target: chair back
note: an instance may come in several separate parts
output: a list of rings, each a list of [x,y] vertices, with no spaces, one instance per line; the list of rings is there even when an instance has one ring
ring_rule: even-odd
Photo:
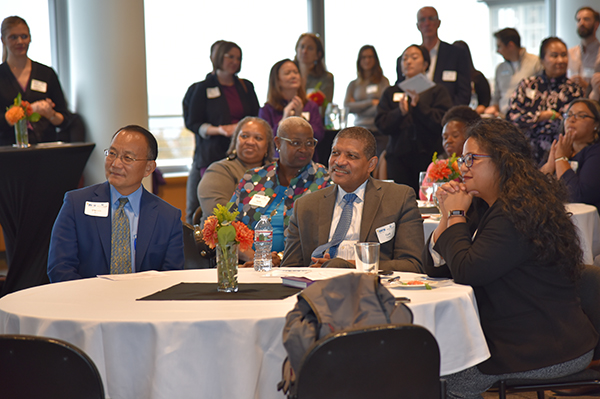
[[[598,333],[600,331],[600,267],[593,265],[585,265],[580,278],[577,282],[577,292],[581,302],[581,307]],[[595,349],[593,359],[596,360],[600,359],[600,340]]]
[[[56,339],[23,335],[0,335],[0,396],[4,398],[19,399],[43,398],[78,399],[104,399],[104,390],[100,374],[92,360],[82,351],[69,343]]]
[[[332,334],[316,342],[307,353],[300,366],[296,382],[298,399],[333,399],[337,398],[352,399],[376,398],[381,399],[388,398],[433,399],[442,397],[442,388],[439,377],[440,369],[440,355],[438,345],[432,334],[426,328],[413,324],[383,325],[361,329],[344,331]]]
[[[204,242],[201,235],[197,235],[201,230],[198,225],[193,226],[187,223],[183,223],[184,260],[184,269],[203,269],[216,267],[215,250],[210,248]]]

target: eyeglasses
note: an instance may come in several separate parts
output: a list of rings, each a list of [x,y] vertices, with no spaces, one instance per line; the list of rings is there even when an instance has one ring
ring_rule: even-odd
[[[473,154],[469,153],[457,159],[457,163],[460,169],[464,164],[469,169],[473,166],[474,158],[491,158],[491,156],[489,155],[477,154]]]
[[[282,140],[289,142],[292,147],[297,148],[304,146],[307,148],[313,148],[317,146],[318,140],[316,139],[312,139],[308,140],[304,143],[298,140],[291,140],[287,138],[283,137],[278,137]]]
[[[584,113],[580,113],[576,114],[569,112],[563,114],[563,117],[565,120],[571,118],[571,117],[575,119],[576,120],[583,120],[586,118],[596,119],[592,116],[588,115]]]
[[[128,155],[121,155],[119,156],[115,151],[107,149],[104,149],[104,154],[107,159],[113,162],[116,158],[120,158],[123,164],[128,165],[130,165],[137,161],[148,161],[152,159],[137,159],[132,157]]]

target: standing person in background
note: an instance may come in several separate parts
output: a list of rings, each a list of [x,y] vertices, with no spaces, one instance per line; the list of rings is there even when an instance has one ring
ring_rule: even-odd
[[[375,122],[380,132],[391,137],[386,149],[387,171],[388,178],[399,184],[404,184],[413,188],[415,192],[419,192],[419,173],[427,168],[432,159],[434,152],[442,152],[441,139],[442,126],[441,122],[444,115],[452,106],[452,101],[445,87],[441,85],[436,85],[418,94],[412,91],[406,93],[397,85],[387,87],[381,98]],[[423,46],[411,45],[404,52],[402,56],[402,67],[403,75],[410,78],[426,73],[430,62],[428,49]]]
[[[199,206],[197,191],[198,184],[206,168],[213,162],[224,158],[231,141],[231,137],[239,120],[247,116],[257,116],[259,108],[258,100],[251,82],[237,77],[241,67],[242,55],[241,48],[233,42],[223,42],[218,47],[213,66],[216,72],[208,75],[204,81],[198,83],[194,90],[186,116],[184,113],[185,127],[195,134],[196,144],[193,162],[187,182],[186,205],[186,221],[191,224],[194,212]]]
[[[68,125],[70,115],[58,77],[52,68],[31,60],[27,55],[28,49],[31,42],[30,30],[25,20],[17,16],[12,16],[3,20],[1,27],[1,38],[3,46],[3,62],[0,66],[0,106],[3,112],[14,103],[15,98],[20,94],[23,101],[30,101],[33,111],[41,114],[41,119],[37,122],[29,122],[29,143],[49,142],[58,140],[56,128]],[[13,127],[3,116],[0,120],[0,145],[10,145],[15,143],[15,135]]]
[[[357,79],[350,82],[347,89],[344,103],[344,107],[348,112],[356,115],[354,125],[366,128],[373,134],[377,142],[377,157],[387,147],[388,137],[380,133],[375,126],[375,117],[377,113],[377,107],[380,98],[383,92],[389,85],[389,81],[383,74],[379,59],[375,48],[371,45],[365,45],[359,51],[357,62]]]
[[[471,75],[464,51],[460,48],[449,44],[440,40],[438,36],[438,30],[441,24],[436,9],[432,7],[422,7],[417,14],[417,27],[421,33],[423,41],[422,45],[429,51],[431,61],[427,75],[429,79],[440,85],[445,87],[450,95],[454,105],[468,105],[471,98]],[[404,79],[402,72],[402,56],[397,59],[397,67],[398,83]]]
[[[596,37],[596,33],[600,24],[600,14],[590,7],[585,6],[578,9],[575,18],[577,25],[577,33],[581,39],[580,44],[569,49],[568,76],[583,88],[584,92],[588,95],[592,89],[590,85],[596,63],[598,59],[598,52],[600,48],[600,42]]]
[[[310,123],[314,133],[314,137],[318,140],[322,140],[324,136],[324,128],[318,105],[314,102],[306,98],[306,93],[303,87],[300,73],[296,64],[287,58],[276,63],[271,69],[269,77],[269,86],[267,96],[267,101],[263,107],[259,110],[259,117],[265,120],[271,127],[275,135],[279,126],[287,117],[296,116],[302,117]]]
[[[542,42],[540,49],[540,57],[543,69],[541,74],[524,79],[520,84],[511,98],[507,119],[520,129],[530,142],[534,157],[540,166],[545,162],[552,143],[558,136],[563,114],[572,100],[583,96],[583,91],[579,85],[566,77],[568,58],[567,48],[564,42],[556,37],[549,37]]]
[[[332,74],[327,71],[324,60],[324,48],[320,38],[316,34],[310,33],[304,33],[299,38],[295,47],[296,53],[294,61],[298,66],[303,80],[303,87],[310,98],[313,92],[320,92],[324,96],[324,100],[320,106],[321,115],[323,115],[327,104],[332,102],[334,89],[334,78]]]
[[[504,117],[507,113],[509,109],[509,100],[519,84],[524,79],[537,74],[542,68],[538,56],[526,52],[525,48],[521,48],[521,41],[519,33],[514,28],[505,28],[495,33],[497,52],[506,60],[496,67],[494,90],[491,100],[491,105],[483,112],[486,114]]]
[[[479,114],[483,114],[485,110],[489,105],[491,100],[491,90],[488,82],[485,76],[479,71],[475,69],[469,47],[467,43],[461,40],[453,42],[453,46],[461,47],[466,53],[471,72],[471,93],[472,91],[470,106]]]

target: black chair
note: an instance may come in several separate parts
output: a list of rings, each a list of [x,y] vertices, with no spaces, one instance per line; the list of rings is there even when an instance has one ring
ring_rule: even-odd
[[[203,269],[216,267],[216,257],[215,250],[210,248],[202,239],[201,229],[197,225],[193,226],[187,223],[183,223],[184,260],[184,269]]]
[[[560,390],[587,387],[596,387],[600,388],[600,371],[593,369],[586,369],[577,373],[564,377],[544,380],[522,379],[509,379],[500,381],[493,386],[498,388],[500,399],[506,399],[506,393],[515,392],[537,392],[538,399],[544,399],[544,390]],[[587,315],[595,329],[600,332],[600,267],[591,265],[585,265],[582,275],[577,284],[577,289],[583,311]],[[594,351],[593,361],[600,359],[600,341]]]
[[[105,399],[104,390],[100,374],[93,362],[84,352],[69,343],[56,339],[23,335],[0,335],[0,396],[4,398],[18,399],[45,398],[54,399]]]
[[[440,355],[438,345],[432,334],[425,328],[417,325],[406,324],[402,325],[383,325],[331,334],[318,341],[310,348],[302,361],[296,380],[297,392],[296,399],[334,399],[395,398],[426,399],[445,398],[445,382],[440,380]]]

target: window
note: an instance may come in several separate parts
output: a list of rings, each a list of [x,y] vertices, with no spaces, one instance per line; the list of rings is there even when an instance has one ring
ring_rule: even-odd
[[[544,1],[534,1],[517,4],[507,5],[490,5],[490,13],[492,24],[491,28],[492,33],[507,27],[515,28],[518,31],[521,38],[521,46],[525,48],[529,53],[538,55],[541,42],[547,36],[546,7]],[[503,57],[494,52],[493,55],[494,64],[496,65],[503,61]]]
[[[242,68],[239,76],[253,82],[260,105],[266,101],[269,71],[273,64],[284,58],[294,58],[294,46],[299,35],[307,30],[307,7],[305,1],[284,4],[278,0],[261,0],[260,4],[243,0],[231,0],[227,2],[200,2],[185,0],[171,0],[166,8],[164,0],[145,0],[146,48],[150,128],[159,141],[160,153],[158,163],[165,172],[170,171],[165,165],[179,165],[179,169],[191,163],[194,146],[194,136],[184,128],[181,103],[187,89],[192,83],[204,80],[207,73],[212,70],[209,54],[211,44],[220,39],[236,42],[241,47],[243,54]]]
[[[27,23],[29,27],[32,40],[28,52],[28,56],[33,60],[52,67],[49,20],[48,0],[29,0],[25,2],[19,2],[12,0],[0,0],[1,20],[9,16],[18,16],[24,19]]]
[[[416,14],[421,7],[428,5],[435,7],[438,12],[441,24],[438,32],[440,39],[451,44],[457,40],[464,40],[469,44],[475,67],[487,76],[493,76],[495,67],[489,55],[495,48],[491,48],[488,6],[476,0],[433,0],[426,2],[417,2],[373,0],[350,7],[345,0],[326,0],[325,8],[326,63],[330,72],[334,74],[335,80],[334,103],[343,104],[346,89],[350,81],[356,79],[356,61],[359,49],[366,44],[371,44],[376,48],[384,74],[393,85],[396,80],[396,60],[408,45],[422,43],[421,35],[416,26]]]

